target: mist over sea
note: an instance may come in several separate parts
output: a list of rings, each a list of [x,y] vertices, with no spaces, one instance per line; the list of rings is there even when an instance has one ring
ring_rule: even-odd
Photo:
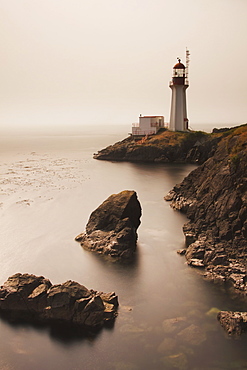
[[[194,169],[195,165],[124,163],[93,160],[93,153],[128,136],[129,126],[86,126],[77,130],[73,128],[40,132],[31,131],[4,133],[0,139],[0,211],[1,227],[0,250],[0,285],[15,272],[31,273],[49,278],[53,284],[74,280],[89,288],[106,292],[115,291],[119,298],[119,314],[113,327],[103,329],[96,335],[85,335],[66,330],[25,324],[16,324],[0,319],[0,369],[12,370],[89,369],[117,370],[156,369],[247,369],[246,335],[237,341],[228,339],[216,319],[216,310],[243,309],[245,302],[225,291],[224,287],[211,284],[204,280],[201,271],[188,267],[184,259],[175,252],[184,246],[182,227],[187,220],[185,216],[173,210],[163,198],[170,189]],[[128,265],[110,262],[81,248],[80,244],[74,241],[74,237],[84,230],[91,212],[109,196],[123,190],[135,190],[142,207],[141,225],[138,230],[138,247],[135,261]],[[225,125],[215,125],[211,127],[194,128],[210,132],[212,128]]]

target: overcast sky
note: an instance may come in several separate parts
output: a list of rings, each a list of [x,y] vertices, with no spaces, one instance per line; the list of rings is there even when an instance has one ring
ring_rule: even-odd
[[[247,122],[247,0],[67,0],[0,0],[0,40],[1,44],[0,93],[0,127],[50,126],[104,124],[131,124],[138,121],[138,115],[165,115],[165,121],[169,121],[171,94],[169,84],[172,74],[172,68],[179,56],[185,64],[185,51],[187,46],[191,54],[189,73],[190,86],[187,91],[188,115],[191,128],[208,123],[233,125]]]

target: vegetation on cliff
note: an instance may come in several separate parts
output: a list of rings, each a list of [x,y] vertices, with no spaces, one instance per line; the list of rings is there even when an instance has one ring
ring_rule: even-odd
[[[218,143],[224,134],[218,132],[210,134],[201,131],[181,132],[174,132],[163,129],[158,134],[145,137],[138,140],[132,136],[129,137],[106,148],[101,150],[93,156],[96,159],[105,160],[124,161],[139,162],[137,161],[148,162],[153,162],[168,163],[172,162],[176,163],[202,163],[213,154]]]

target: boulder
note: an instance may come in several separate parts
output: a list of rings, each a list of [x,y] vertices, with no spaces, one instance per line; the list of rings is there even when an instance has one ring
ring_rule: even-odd
[[[62,322],[87,328],[101,327],[107,321],[112,320],[116,317],[118,304],[118,298],[114,292],[108,293],[99,292],[87,289],[86,287],[76,282],[70,280],[62,284],[52,285],[50,281],[42,276],[37,276],[30,274],[23,274],[17,273],[9,278],[0,288],[0,312],[14,319],[20,319],[31,320],[39,322]]]
[[[11,311],[14,307],[14,310],[19,312],[19,315],[27,313],[27,307],[29,307],[29,311],[40,311],[46,306],[46,302],[47,292],[51,285],[52,285],[50,281],[42,276],[37,277],[37,276],[29,274],[23,274],[17,273],[12,276],[1,286],[0,293],[0,310]]]
[[[137,235],[137,231],[136,231],[140,224],[141,210],[141,206],[138,200],[136,192],[126,190],[117,194],[113,194],[106,199],[97,209],[93,211],[86,226],[86,230],[75,238],[76,241],[80,242],[83,247],[89,250],[116,258],[126,259],[132,257],[136,249]]]
[[[247,312],[224,311],[220,311],[217,316],[218,319],[221,325],[227,333],[230,336],[237,337],[247,330]]]

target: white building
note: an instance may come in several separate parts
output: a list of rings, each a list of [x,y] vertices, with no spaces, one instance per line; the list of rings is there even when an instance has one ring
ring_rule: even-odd
[[[139,123],[133,123],[132,126],[132,135],[135,136],[143,136],[156,134],[159,130],[160,128],[164,127],[164,116],[142,116],[140,115],[139,119]]]
[[[188,130],[188,123],[186,101],[186,90],[189,86],[188,82],[187,77],[186,67],[182,64],[180,59],[178,57],[178,62],[173,68],[173,75],[172,80],[169,85],[172,90],[171,108],[170,115],[169,130],[176,131],[184,131]],[[188,50],[186,55],[188,58]]]

